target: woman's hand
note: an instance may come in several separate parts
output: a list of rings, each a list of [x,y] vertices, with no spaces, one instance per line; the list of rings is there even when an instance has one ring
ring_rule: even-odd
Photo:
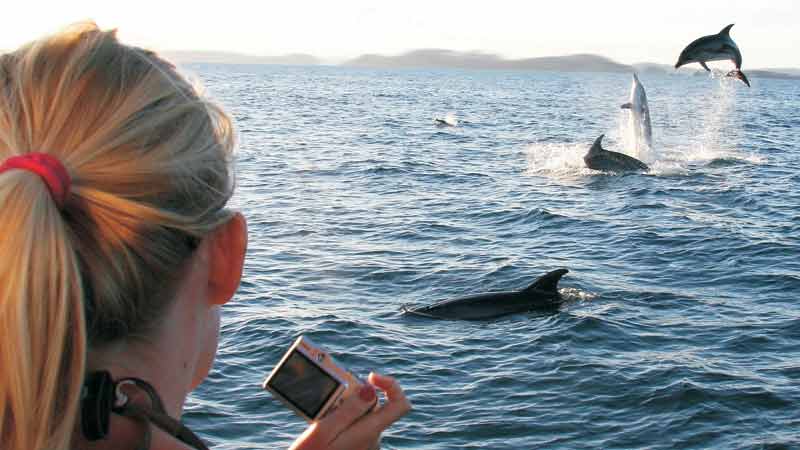
[[[340,406],[318,422],[312,423],[300,437],[291,445],[290,450],[373,450],[378,448],[381,433],[392,424],[411,410],[411,406],[398,383],[391,377],[371,373],[368,378],[368,383],[363,386],[357,395],[348,396]],[[385,392],[386,402],[370,411],[374,404],[376,395],[375,388]]]

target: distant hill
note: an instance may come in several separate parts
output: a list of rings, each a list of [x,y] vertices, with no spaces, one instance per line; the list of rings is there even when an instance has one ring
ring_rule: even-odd
[[[795,70],[794,73],[787,73],[780,71],[785,69],[764,69],[760,70],[744,70],[745,74],[749,77],[754,78],[766,78],[781,79],[800,80],[800,71]]]
[[[462,52],[439,49],[420,49],[394,56],[388,56],[369,54],[347,61],[342,65],[358,67],[389,68],[446,68],[479,69],[533,70],[570,72],[579,71],[616,72],[629,72],[634,69],[630,66],[621,64],[602,56],[590,54],[579,54],[563,56],[519,59],[505,59],[494,54],[478,52]]]
[[[564,56],[531,58],[511,61],[513,68],[532,70],[565,71],[566,72],[581,71],[600,72],[631,72],[634,67],[618,63],[604,56],[589,54],[576,54]]]
[[[481,52],[462,52],[440,49],[419,49],[395,56],[386,56],[374,54],[367,54],[341,64],[346,66],[384,68],[450,68],[473,69],[503,69],[505,61],[495,55]]]
[[[767,69],[763,69],[763,70],[776,73],[800,76],[800,68],[765,68]]]
[[[224,52],[198,51],[164,51],[158,53],[167,59],[180,64],[195,63],[240,64],[269,64],[292,65],[318,65],[321,61],[317,58],[311,55],[305,54],[291,54],[279,56],[256,56],[243,54]]]
[[[673,65],[655,63],[644,62],[640,63],[632,64],[638,73],[647,74],[658,74],[663,73],[679,75],[691,75],[704,70],[698,67],[696,68],[692,66],[687,67],[685,66],[680,68],[680,70],[676,70]]]
[[[705,76],[706,72],[702,68],[691,66],[687,67],[683,65],[679,70],[675,70],[673,66],[665,64],[647,63],[637,63],[632,66],[640,73],[647,73],[656,74],[660,73],[677,74],[700,76]],[[794,69],[743,69],[746,75],[751,78],[797,79],[800,79],[800,69]]]

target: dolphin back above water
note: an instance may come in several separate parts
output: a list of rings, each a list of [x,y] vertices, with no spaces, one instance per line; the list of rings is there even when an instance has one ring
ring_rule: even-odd
[[[644,146],[648,148],[652,147],[652,130],[648,103],[644,87],[639,80],[637,75],[634,73],[628,102],[622,105],[621,108],[629,110],[631,126],[635,134],[635,143],[637,150],[642,151]]]
[[[735,24],[730,24],[722,29],[719,33],[698,38],[685,47],[681,53],[675,65],[676,69],[684,65],[696,62],[700,64],[706,71],[711,71],[706,62],[731,60],[735,66],[735,70],[729,72],[726,76],[737,78],[750,87],[750,83],[748,79],[741,70],[742,60],[742,55],[737,45],[730,36],[730,29]]]
[[[524,290],[516,291],[492,292],[445,300],[426,306],[410,308],[403,306],[402,311],[408,314],[440,319],[450,319],[473,320],[489,319],[511,314],[520,313],[535,310],[557,310],[563,300],[557,290],[558,282],[564,274],[568,273],[568,269],[556,269],[542,276]]]
[[[614,172],[633,171],[648,171],[649,167],[644,163],[633,157],[624,154],[603,149],[601,143],[604,135],[600,135],[595,141],[589,151],[584,157],[584,161],[587,167],[594,170]]]

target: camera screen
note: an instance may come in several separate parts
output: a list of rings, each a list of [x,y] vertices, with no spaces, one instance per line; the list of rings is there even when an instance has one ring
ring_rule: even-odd
[[[330,376],[319,368],[303,354],[295,349],[271,379],[268,385],[279,393],[287,400],[309,417],[314,419],[326,402],[339,386],[340,382]]]

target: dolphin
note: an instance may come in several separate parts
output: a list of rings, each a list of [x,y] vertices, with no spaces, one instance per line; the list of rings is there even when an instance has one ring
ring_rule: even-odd
[[[729,24],[717,34],[700,37],[684,48],[679,57],[675,65],[675,69],[690,63],[697,62],[707,71],[711,71],[705,63],[711,61],[718,61],[731,60],[735,66],[735,70],[729,72],[726,76],[733,77],[739,79],[750,88],[750,83],[748,79],[741,70],[742,60],[742,56],[738,47],[729,34],[731,27],[735,24]]]
[[[646,171],[650,169],[646,164],[628,155],[603,149],[601,143],[604,135],[600,135],[595,141],[588,152],[584,157],[584,162],[588,168],[596,170],[616,172],[627,171]]]
[[[459,122],[457,118],[454,113],[450,112],[443,117],[435,117],[434,120],[437,126],[447,126],[454,127],[458,126]]]
[[[510,314],[519,313],[535,310],[544,310],[553,311],[557,310],[562,302],[562,298],[558,292],[557,285],[562,276],[567,273],[568,269],[556,269],[542,276],[525,289],[517,291],[492,292],[444,300],[427,306],[410,308],[403,305],[402,312],[409,314],[439,319],[452,319],[473,320],[490,319]]]
[[[630,111],[630,117],[635,136],[634,141],[637,149],[642,149],[642,140],[648,148],[652,147],[652,130],[646,93],[643,86],[634,72],[629,101],[621,106],[622,109],[626,109]]]

